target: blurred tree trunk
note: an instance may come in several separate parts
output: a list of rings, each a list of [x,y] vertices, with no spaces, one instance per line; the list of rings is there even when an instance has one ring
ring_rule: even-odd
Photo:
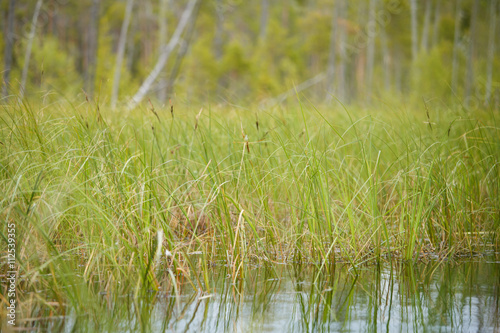
[[[159,10],[158,23],[159,27],[158,38],[158,44],[160,48],[165,46],[168,42],[167,35],[168,35],[167,12],[168,12],[167,8],[171,7],[171,0],[159,0]]]
[[[126,67],[129,72],[133,75],[134,75],[135,70],[136,48],[136,36],[138,29],[138,21],[139,20],[135,19],[130,22],[130,27],[128,35],[128,40],[126,44],[127,51],[126,52],[127,57],[126,58]]]
[[[346,55],[345,50],[341,47],[340,51],[339,64],[339,73],[338,92],[339,98],[343,101],[341,102],[346,102],[348,98],[347,94],[346,83]],[[339,16],[342,20],[342,24],[338,24],[339,45],[345,45],[346,37],[346,31],[347,13],[347,5],[346,0],[340,0],[339,9]]]
[[[473,3],[470,30],[469,42],[467,54],[467,71],[465,85],[465,97],[466,99],[470,97],[472,92],[472,87],[474,83],[473,58],[474,60],[475,45],[474,41],[476,37],[476,30],[479,0],[474,0]]]
[[[365,94],[366,90],[366,77],[365,73],[366,69],[366,47],[364,47],[360,41],[359,44],[354,46],[356,50],[355,55],[355,59],[353,59],[354,65],[354,72],[352,76],[352,80],[355,86],[353,90],[357,99],[361,98],[360,96]],[[367,13],[366,2],[358,3],[356,23],[360,26],[365,24],[369,18],[367,18]],[[360,34],[358,31],[358,37]]]
[[[451,85],[453,93],[456,93],[458,86],[458,54],[459,50],[460,30],[461,19],[462,15],[461,0],[457,0],[456,5],[455,23],[454,32],[454,42],[453,51],[452,68],[452,72]]]
[[[439,33],[440,16],[441,4],[441,0],[437,0],[434,14],[433,33],[432,43],[432,47],[436,46],[438,41]]]
[[[41,6],[42,6],[43,0],[38,0],[36,4],[35,9],[33,16],[30,33],[28,38],[23,68],[20,87],[19,92],[19,99],[22,99],[25,93],[25,89],[28,73],[32,47],[33,40],[35,36],[37,22]]]
[[[16,0],[10,0],[9,5],[7,23],[7,28],[5,32],[6,42],[5,41],[4,63],[3,84],[3,88],[2,93],[3,97],[7,97],[9,88],[10,74],[11,70],[13,53],[14,33],[14,26],[15,6]]]
[[[390,88],[390,79],[391,81],[390,73],[391,75],[390,66],[390,52],[388,43],[387,32],[385,27],[384,26],[381,32],[381,45],[383,49],[383,57],[384,87],[387,92]]]
[[[216,9],[215,7],[216,13],[216,28],[214,40],[214,53],[216,60],[220,60],[222,58],[223,36],[224,13],[223,10],[223,0],[216,0]]]
[[[402,66],[401,61],[395,61],[394,64],[394,80],[395,88],[397,92],[402,93],[403,91],[403,87],[402,80],[403,82]],[[395,52],[395,59],[401,59],[402,55],[402,53],[398,48]]]
[[[223,0],[215,0],[215,7],[216,21],[215,34],[213,43],[213,49],[215,60],[219,63],[218,66],[220,66],[220,61],[223,55],[224,33],[224,7]],[[219,74],[217,80],[217,84],[215,94],[217,96],[221,95],[222,87],[226,84],[223,76]]]
[[[259,35],[259,39],[263,41],[266,39],[269,16],[269,0],[261,0],[261,13],[260,22]]]
[[[48,7],[51,9],[49,13],[51,27],[50,29],[54,37],[59,37],[60,36],[59,23],[58,6],[54,6],[56,5]]]
[[[496,26],[497,4],[497,0],[490,0],[490,14],[489,37],[488,51],[487,66],[487,72],[486,93],[485,100],[486,104],[490,104],[491,95],[492,91],[492,79],[493,67],[495,48],[495,38]]]
[[[153,12],[153,6],[150,0],[140,0],[139,13],[138,12],[139,19],[141,39],[140,47],[139,51],[142,58],[143,64],[149,64],[150,60],[158,54],[155,50],[156,43],[155,40],[156,35],[155,30],[156,24],[154,24],[154,20],[155,16]]]
[[[369,17],[368,22],[369,22],[367,30],[368,36],[367,47],[366,78],[366,102],[369,103],[371,99],[373,78],[374,65],[375,51],[375,45],[376,29],[371,30],[370,23],[372,23],[374,29],[376,22],[375,12],[377,7],[377,0],[370,0],[369,7]]]
[[[87,67],[85,79],[85,87],[88,95],[92,96],[94,92],[95,77],[96,71],[97,54],[98,44],[98,36],[99,14],[100,0],[92,0],[92,4],[90,12],[90,16],[88,36],[87,55]]]
[[[159,19],[159,38],[158,45],[161,50],[168,42],[167,36],[168,36],[167,12],[167,8],[172,8],[172,0],[160,0],[160,7],[158,21]],[[163,71],[160,75],[159,86],[160,88],[158,94],[158,98],[160,102],[165,103],[167,99],[167,93],[168,79],[166,71]]]
[[[429,51],[428,50],[428,44],[429,40],[430,28],[431,14],[432,4],[431,0],[426,0],[425,4],[426,6],[425,8],[424,21],[422,33],[421,44],[421,49],[425,52]]]
[[[127,33],[129,24],[134,2],[134,0],[127,0],[126,10],[120,33],[120,34],[115,64],[114,78],[113,82],[111,98],[111,107],[115,109],[118,97],[121,74],[122,65],[125,51],[125,47],[127,38]]]
[[[180,71],[181,66],[190,45],[196,24],[198,13],[202,2],[199,2],[194,10],[193,19],[191,19],[189,25],[185,34],[186,38],[180,42],[180,46],[175,59],[174,64],[171,71],[169,76],[165,80],[161,89],[172,96],[175,81]]]
[[[335,95],[334,85],[335,83],[335,71],[336,53],[338,18],[337,16],[339,7],[339,1],[335,1],[334,5],[332,7],[332,14],[331,25],[330,40],[328,61],[327,65],[326,80],[326,94],[325,99],[327,102],[331,101],[332,95]]]
[[[176,47],[180,40],[181,36],[191,17],[196,4],[198,0],[190,0],[180,19],[178,24],[169,42],[162,50],[154,67],[142,84],[141,86],[133,97],[128,109],[136,107],[138,103],[140,103],[150,89],[152,85],[158,77],[161,72],[164,68],[172,51]]]
[[[412,51],[412,58],[413,62],[416,59],[418,50],[418,35],[417,14],[417,1],[415,0],[410,0],[411,18],[411,29]]]

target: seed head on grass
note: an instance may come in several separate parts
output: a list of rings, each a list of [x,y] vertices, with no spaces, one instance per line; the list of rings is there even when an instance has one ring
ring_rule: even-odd
[[[249,144],[249,139],[247,133],[246,135],[243,129],[242,123],[240,123],[241,128],[241,132],[244,142],[242,143],[244,143],[246,148],[248,152],[249,153],[250,153]]]
[[[149,98],[148,100],[151,107],[150,111],[151,109],[151,111],[156,117],[161,124],[161,121],[156,111],[155,110],[154,106],[150,100]]]
[[[195,125],[194,129],[196,132],[196,130],[198,126],[198,122],[200,117],[203,110],[203,109],[202,107],[196,117],[195,121]]]

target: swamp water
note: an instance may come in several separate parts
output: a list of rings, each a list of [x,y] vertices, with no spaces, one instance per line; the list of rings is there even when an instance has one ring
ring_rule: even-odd
[[[215,287],[208,293],[199,293],[187,282],[179,285],[176,297],[173,288],[168,292],[149,292],[143,298],[96,291],[93,306],[83,306],[78,311],[69,306],[65,316],[42,316],[31,309],[30,315],[19,315],[18,326],[33,328],[37,331],[87,332],[161,332],[165,331],[182,332],[356,332],[364,331],[417,332],[500,332],[500,254],[484,258],[468,259],[464,262],[433,262],[410,264],[395,264],[367,265],[358,267],[357,272],[345,265],[338,264],[327,273],[319,274],[310,266],[287,265],[268,267],[261,266],[248,269],[244,278],[233,281],[226,267],[216,267],[210,276],[210,283]]]

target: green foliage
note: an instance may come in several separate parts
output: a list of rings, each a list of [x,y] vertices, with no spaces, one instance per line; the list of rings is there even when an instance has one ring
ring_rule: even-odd
[[[322,69],[326,67],[326,62],[328,58],[328,48],[330,39],[331,23],[331,16],[328,14],[332,11],[330,7],[325,10],[321,10],[309,12],[307,15],[299,20],[299,31],[301,32],[303,44],[301,46],[301,51],[310,57],[310,60],[317,69]]]
[[[197,39],[192,46],[191,52],[193,56],[186,59],[183,73],[179,79],[176,88],[176,95],[183,96],[183,99],[188,97],[183,93],[187,93],[191,96],[195,96],[200,99],[205,100],[210,100],[215,93],[220,75],[219,65],[212,50],[212,40],[210,35],[206,35]]]
[[[249,71],[250,65],[245,56],[244,51],[242,47],[238,41],[233,41],[227,45],[221,62],[220,69],[220,75],[227,75],[231,76],[236,79],[244,75]]]
[[[455,23],[456,3],[442,3],[437,12],[437,1],[431,1],[431,18],[428,30],[429,50],[421,50],[425,19],[425,5],[419,5],[417,20],[419,56],[413,60],[410,1],[378,1],[374,17],[368,17],[369,2],[340,0],[334,2],[325,0],[281,2],[269,1],[268,12],[264,13],[262,3],[211,0],[201,2],[192,36],[183,35],[180,44],[188,49],[183,57],[177,58],[179,46],[172,53],[160,78],[171,78],[166,95],[194,101],[221,102],[244,104],[250,101],[261,101],[278,96],[326,71],[334,28],[331,21],[335,6],[345,3],[345,14],[339,14],[337,22],[335,69],[333,80],[335,87],[341,80],[340,70],[344,71],[343,100],[355,104],[367,103],[366,91],[374,92],[372,102],[391,96],[399,96],[411,101],[419,101],[422,95],[435,97],[458,104],[462,103],[469,41],[474,41],[475,49],[472,56],[475,83],[485,82],[487,76],[485,64],[489,45],[489,4],[480,1],[476,35],[469,37],[473,0],[462,1],[463,17]],[[43,89],[53,88],[67,92],[80,90],[86,75],[89,52],[88,30],[90,19],[90,1],[61,5],[43,5],[33,55],[36,59],[30,66],[28,88],[41,87],[42,61],[51,66],[46,72],[48,79]],[[160,18],[160,1],[134,6],[128,33],[124,63],[121,69],[120,100],[135,94],[156,63],[160,50],[160,22],[166,22],[168,40],[175,30],[187,1],[173,2],[164,15]],[[126,1],[101,0],[100,5],[98,56],[95,78],[95,90],[103,100],[107,101],[111,90],[118,41],[124,16]],[[29,31],[34,2],[22,0],[16,2],[16,34]],[[19,41],[15,44],[11,83],[15,92],[22,68],[27,44]],[[459,24],[459,44],[456,48],[458,61],[456,93],[451,91],[451,62],[454,55],[455,24]],[[304,94],[318,103],[324,102],[325,83],[320,82],[305,88]],[[367,40],[373,32],[375,41],[375,52],[372,71],[368,70]],[[155,82],[148,93],[147,98],[161,97]],[[367,86],[366,75],[370,72],[376,73],[370,90]],[[494,56],[493,74],[498,72],[498,46]],[[4,36],[3,32],[0,41],[0,60],[3,60]],[[57,70],[55,63],[69,64],[63,72]],[[215,45],[216,30],[220,28],[220,45]],[[340,45],[340,31],[345,32],[345,43]],[[175,77],[169,77],[177,65],[181,65]],[[493,86],[498,86],[498,77],[494,75]],[[7,4],[2,4],[3,14],[7,12]],[[381,83],[388,76],[390,84]],[[52,46],[40,49],[47,42]],[[435,13],[439,14],[435,25]],[[5,65],[0,61],[0,70]],[[434,31],[439,31],[435,39]]]
[[[416,98],[415,102],[417,103],[423,99],[438,99],[444,102],[451,102],[449,99],[449,81],[451,77],[451,69],[447,60],[451,53],[450,44],[443,44],[438,47],[436,47],[427,53],[420,53],[418,57],[412,66],[411,70],[412,86],[411,84],[412,95]]]
[[[450,15],[445,15],[441,20],[439,24],[440,39],[448,42],[453,43],[454,37],[455,22],[454,18]]]
[[[28,90],[30,86],[34,89],[35,87],[44,90],[54,90],[65,95],[73,95],[78,92],[81,84],[81,80],[75,68],[75,59],[61,47],[58,39],[50,35],[44,37],[44,40],[36,39],[33,44],[29,75],[30,75]]]

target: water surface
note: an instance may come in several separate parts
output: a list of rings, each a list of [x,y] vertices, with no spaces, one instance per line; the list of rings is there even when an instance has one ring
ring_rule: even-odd
[[[225,267],[216,268],[211,276],[213,287],[209,294],[196,291],[188,282],[180,286],[180,296],[176,297],[174,292],[150,292],[144,297],[135,298],[131,295],[114,295],[110,293],[101,293],[100,302],[95,308],[82,311],[69,308],[67,316],[36,321],[27,321],[22,325],[50,331],[90,331],[113,332],[158,331],[191,332],[346,332],[374,331],[407,332],[500,332],[500,256],[464,262],[433,262],[413,264],[394,264],[370,265],[359,267],[356,272],[347,265],[337,265],[327,274],[318,274],[314,267],[306,266],[255,267],[249,270],[244,278],[233,280]]]

